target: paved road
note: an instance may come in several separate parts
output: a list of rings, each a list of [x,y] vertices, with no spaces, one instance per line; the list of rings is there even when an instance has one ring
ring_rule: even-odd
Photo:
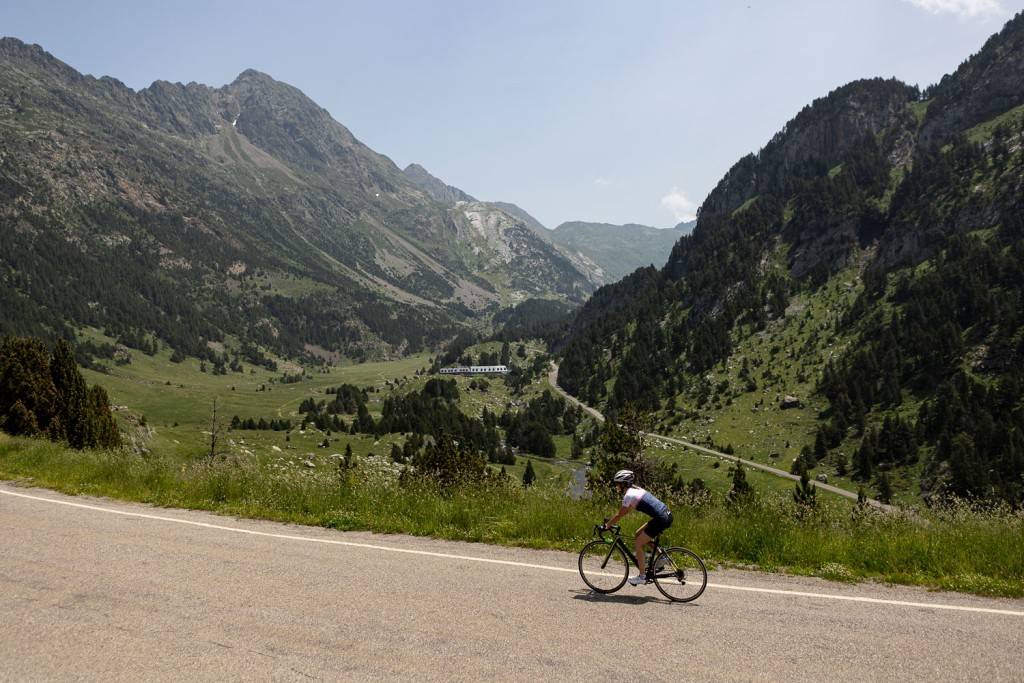
[[[711,449],[683,440],[654,433],[648,433],[648,437],[657,440],[674,444],[742,464],[747,467],[760,470],[777,476],[799,482],[801,477],[784,470]],[[557,382],[558,376],[558,366],[552,363],[552,369],[549,373],[549,382],[554,389],[573,404],[579,406],[600,421],[604,422],[605,418],[599,411],[585,404],[559,386]],[[810,483],[817,488],[854,500],[858,500],[857,494],[835,486],[811,479]],[[873,499],[867,499],[868,504],[883,510],[890,510],[891,506]]]
[[[574,554],[502,548],[398,536],[345,533],[64,495],[0,484],[0,680],[206,681],[259,680],[541,680],[808,681],[1021,681],[1024,670],[1024,601],[994,600],[900,588],[837,585],[816,580],[733,571],[713,572],[706,593],[693,605],[668,604],[653,587],[629,588],[609,597],[590,594],[576,573]],[[631,651],[643,652],[644,675],[626,669]]]

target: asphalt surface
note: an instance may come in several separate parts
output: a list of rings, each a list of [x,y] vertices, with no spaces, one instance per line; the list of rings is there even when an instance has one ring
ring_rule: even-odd
[[[712,572],[705,595],[689,605],[668,603],[653,586],[626,588],[610,597],[593,594],[581,583],[573,553],[514,549],[410,537],[339,532],[59,494],[0,482],[0,681],[167,681],[528,680],[825,681],[1021,681],[1024,677],[1024,601],[988,599],[874,585],[852,585],[734,570]]]

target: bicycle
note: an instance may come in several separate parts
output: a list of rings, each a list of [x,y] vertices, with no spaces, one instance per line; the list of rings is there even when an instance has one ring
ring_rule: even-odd
[[[580,574],[586,584],[597,593],[609,594],[619,590],[627,581],[631,563],[639,569],[637,559],[623,539],[632,537],[621,533],[621,527],[615,526],[607,528],[602,525],[594,525],[597,538],[587,543],[580,552],[578,565]],[[660,548],[658,536],[650,541],[653,546],[647,566],[647,579],[653,581],[658,590],[671,601],[688,602],[695,600],[703,593],[707,583],[707,570],[701,558],[693,551],[683,547]]]

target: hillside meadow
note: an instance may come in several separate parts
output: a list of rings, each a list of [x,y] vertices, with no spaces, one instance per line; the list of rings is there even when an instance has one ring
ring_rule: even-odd
[[[568,495],[573,472],[585,466],[589,449],[581,460],[570,460],[571,439],[558,437],[556,459],[517,457],[517,463],[485,486],[443,489],[401,476],[401,466],[388,458],[393,443],[402,444],[405,435],[356,435],[300,430],[299,404],[308,397],[323,398],[329,388],[348,383],[371,388],[371,412],[387,392],[413,390],[424,383],[431,358],[422,354],[397,361],[316,369],[282,366],[275,373],[245,364],[243,371],[214,375],[193,359],[174,364],[164,350],[151,357],[134,351],[130,364],[110,364],[107,374],[86,370],[87,381],[107,388],[129,446],[119,451],[75,451],[51,442],[0,435],[0,478],[24,485],[97,496],[340,529],[412,534],[516,546],[576,550],[592,535],[593,525],[611,514],[619,504],[603,491],[590,498]],[[872,580],[997,596],[1024,597],[1024,512],[998,507],[979,509],[959,502],[938,510],[906,506],[887,514],[820,492],[817,508],[809,512],[792,502],[793,483],[751,470],[746,473],[756,495],[742,504],[728,503],[730,465],[714,457],[652,443],[648,454],[674,462],[685,480],[702,479],[708,493],[670,502],[678,520],[664,541],[693,548],[713,566],[734,566],[811,575],[847,582]],[[465,412],[502,409],[550,388],[541,378],[517,397],[508,393],[500,379],[489,380],[485,389],[470,389],[470,379],[460,377],[460,398]],[[233,418],[291,418],[292,431],[223,430],[217,456],[209,457],[213,400],[222,427]],[[539,478],[530,488],[520,485],[528,459]],[[299,381],[281,382],[284,375],[304,377]],[[635,527],[643,520],[626,518]]]
[[[330,400],[328,390],[347,383],[370,390],[369,412],[377,418],[383,398],[394,392],[403,393],[421,389],[430,376],[426,373],[433,359],[429,354],[417,354],[393,361],[306,368],[284,362],[275,373],[246,363],[243,371],[217,375],[193,358],[174,364],[167,349],[150,356],[133,350],[131,364],[103,363],[106,373],[82,370],[89,384],[102,384],[110,394],[112,405],[127,409],[118,412],[125,436],[138,447],[187,459],[200,457],[208,451],[213,402],[217,401],[218,420],[226,425],[236,415],[242,419],[291,419],[292,431],[225,430],[223,448],[240,457],[322,459],[350,448],[356,456],[388,456],[393,443],[404,444],[404,435],[388,434],[377,440],[366,434],[325,433],[314,430],[300,431],[299,405],[308,398]],[[540,393],[553,390],[544,375],[517,395],[510,394],[500,379],[486,378],[487,390],[472,389],[473,378],[456,377],[460,390],[460,408],[468,415],[479,418],[485,408],[497,414],[522,405]],[[731,484],[728,461],[669,444],[651,441],[648,454],[675,463],[685,480],[700,478],[712,492],[724,495]],[[520,456],[515,466],[506,466],[507,474],[520,481],[529,458],[541,481],[568,487],[572,470],[584,467],[593,449],[586,449],[583,460],[571,461],[571,438],[555,435],[556,459]],[[786,494],[792,490],[792,483],[751,469],[746,475],[756,489]],[[501,344],[491,343],[473,347],[473,354],[498,352]],[[544,350],[539,343],[527,344],[527,363]],[[95,342],[109,341],[94,330],[90,333]],[[302,376],[302,381],[281,382],[283,376]],[[324,439],[330,439],[330,448],[321,448]]]

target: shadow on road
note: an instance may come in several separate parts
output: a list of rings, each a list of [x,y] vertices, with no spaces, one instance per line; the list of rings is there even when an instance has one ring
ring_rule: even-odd
[[[572,595],[572,599],[576,600],[599,603],[610,603],[638,605],[653,602],[662,602],[668,604],[673,604],[661,595],[639,595],[617,594],[602,594],[586,589],[569,591]]]

